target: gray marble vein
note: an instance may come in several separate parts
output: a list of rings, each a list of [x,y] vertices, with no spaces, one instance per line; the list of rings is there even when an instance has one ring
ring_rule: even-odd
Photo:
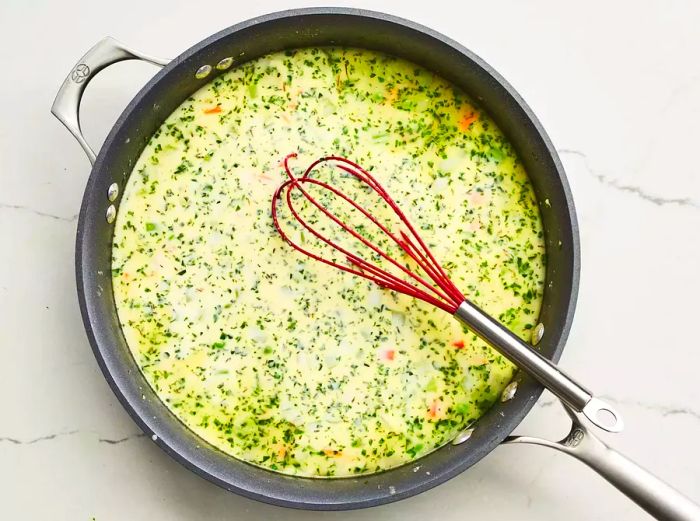
[[[679,415],[686,415],[700,421],[700,412],[687,407],[672,406],[654,403],[648,403],[636,400],[618,399],[607,395],[603,395],[599,397],[617,405],[636,407],[660,413],[663,417]],[[547,408],[558,403],[558,399],[547,399],[537,403],[540,408]]]
[[[26,440],[13,437],[0,437],[0,443],[4,442],[16,445],[31,445],[42,442],[53,440],[58,438],[72,436],[80,433],[84,431],[74,430],[59,432],[46,435]],[[124,437],[115,439],[100,437],[97,438],[98,443],[103,443],[113,445],[117,445],[132,440],[133,440],[147,436],[143,433],[134,433]]]
[[[71,216],[62,216],[49,213],[45,212],[29,207],[21,205],[17,205],[5,203],[0,203],[0,209],[21,211],[26,212],[42,217],[64,222],[73,222],[77,220],[79,214],[75,214]]]
[[[141,438],[147,436],[143,433],[135,433],[122,438],[117,439],[99,438],[98,441],[100,443],[104,443],[112,445],[116,445],[119,444],[136,439]]]
[[[34,438],[27,440],[22,440],[17,438],[9,437],[0,437],[0,442],[8,442],[12,444],[19,445],[30,445],[41,442],[53,440],[60,437],[69,436],[76,434],[80,431],[76,430],[70,430],[72,431],[59,432],[46,435]]]
[[[664,417],[676,415],[687,415],[700,421],[700,412],[699,412],[687,407],[670,406],[656,403],[647,403],[635,400],[631,400],[623,399],[619,400],[612,397],[603,395],[601,398],[608,400],[619,405],[625,405],[639,407],[648,410],[658,412]]]
[[[658,206],[669,205],[675,205],[695,208],[700,210],[700,202],[690,198],[668,198],[648,193],[640,187],[632,185],[626,185],[621,183],[617,180],[609,177],[592,168],[586,154],[581,151],[573,149],[558,149],[557,152],[562,155],[572,155],[581,158],[584,166],[590,175],[601,183],[614,189],[632,194],[642,199]]]

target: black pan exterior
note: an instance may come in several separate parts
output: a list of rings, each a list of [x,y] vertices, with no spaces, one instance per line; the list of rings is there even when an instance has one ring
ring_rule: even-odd
[[[515,90],[482,60],[457,43],[425,27],[389,15],[353,9],[335,8],[311,8],[276,13],[250,20],[221,31],[183,53],[162,70],[137,94],[117,121],[99,153],[84,194],[77,231],[76,270],[79,300],[85,327],[95,355],[107,381],[131,417],[167,453],[194,472],[231,491],[272,504],[305,509],[338,510],[367,507],[399,500],[436,486],[472,466],[490,452],[520,423],[541,393],[542,387],[521,373],[519,388],[514,400],[495,406],[479,421],[472,437],[460,446],[447,445],[416,463],[370,476],[327,480],[284,476],[235,459],[208,445],[183,425],[156,396],[141,373],[126,344],[117,317],[111,282],[111,244],[114,225],[106,223],[107,189],[115,181],[122,189],[148,139],[175,108],[197,89],[221,73],[215,69],[207,79],[195,79],[195,71],[203,64],[215,65],[221,59],[233,55],[236,64],[279,50],[312,46],[335,45],[373,49],[396,55],[421,65],[459,86],[482,105],[504,132],[519,153],[529,175],[540,203],[548,255],[546,288],[540,320],[545,326],[545,336],[539,346],[543,354],[556,361],[564,346],[574,312],[579,279],[579,252],[578,229],[570,191],[558,156],[537,119]]]

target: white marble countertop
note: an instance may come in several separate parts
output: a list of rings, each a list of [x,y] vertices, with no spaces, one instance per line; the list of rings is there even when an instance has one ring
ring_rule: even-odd
[[[258,14],[316,2],[230,2],[124,1],[97,6],[96,2],[36,2],[4,2],[0,7],[0,55],[4,73],[0,88],[3,110],[0,120],[0,267],[0,350],[3,362],[0,395],[0,518],[40,520],[292,520],[329,518],[341,520],[495,519],[582,520],[599,519],[644,520],[645,514],[586,467],[562,454],[532,446],[500,447],[470,470],[432,491],[392,505],[348,513],[309,513],[268,506],[223,491],[182,468],[140,433],[108,388],[91,353],[80,318],[75,289],[73,254],[77,213],[90,166],[79,147],[48,111],[58,87],[75,60],[102,36],[111,35],[147,53],[171,57],[219,29]],[[442,31],[482,56],[515,86],[540,118],[562,156],[578,208],[582,243],[582,280],[577,314],[562,364],[617,405],[626,418],[626,432],[604,438],[643,465],[700,501],[700,343],[694,331],[700,287],[700,167],[695,156],[700,142],[700,3],[690,1],[561,3],[554,0],[491,2],[431,2],[377,0],[351,4],[401,15]],[[154,71],[149,65],[130,62],[110,68],[91,84],[84,103],[84,128],[90,143],[99,144],[128,100]],[[564,415],[547,394],[516,432],[556,436],[567,429]]]

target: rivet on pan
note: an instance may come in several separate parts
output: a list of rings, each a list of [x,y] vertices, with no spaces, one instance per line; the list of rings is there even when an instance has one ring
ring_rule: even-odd
[[[211,73],[212,69],[211,65],[206,64],[200,67],[196,70],[195,77],[198,79],[202,79],[206,77]]]
[[[532,345],[535,346],[540,342],[543,337],[544,333],[544,327],[542,323],[538,323],[533,330],[531,340]]]
[[[109,187],[107,193],[108,200],[111,202],[115,201],[118,196],[119,192],[119,187],[117,183],[112,183]]]
[[[501,402],[506,402],[510,400],[515,396],[517,389],[518,385],[518,381],[513,381],[504,388],[501,394]]]
[[[114,205],[110,205],[107,209],[106,214],[106,218],[107,222],[111,224],[115,221],[116,215],[116,209]]]
[[[456,435],[454,439],[451,441],[452,445],[458,445],[465,442],[466,441],[470,438],[474,430],[473,428],[467,428],[462,431]]]
[[[232,64],[233,62],[233,58],[231,57],[226,57],[221,60],[217,63],[216,68],[219,70],[225,70],[229,68]]]

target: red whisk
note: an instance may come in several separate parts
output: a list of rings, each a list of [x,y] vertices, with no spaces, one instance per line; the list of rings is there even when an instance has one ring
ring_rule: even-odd
[[[318,261],[374,282],[380,286],[421,300],[450,313],[519,367],[526,371],[573,409],[582,413],[595,424],[606,431],[617,432],[623,429],[622,417],[609,405],[593,395],[510,331],[467,299],[450,279],[401,209],[379,182],[369,172],[350,160],[335,156],[324,157],[315,161],[297,178],[290,169],[288,160],[297,154],[288,154],[283,163],[288,179],[277,188],[272,198],[272,216],[275,227],[285,241],[296,250]],[[399,232],[394,232],[357,201],[328,182],[310,177],[318,166],[329,163],[367,187],[383,201],[401,226]],[[386,243],[398,247],[418,270],[396,260],[383,248],[368,239],[361,232],[365,225],[350,225],[310,193],[309,189],[323,192],[350,207],[352,213],[368,220],[382,233]],[[294,204],[293,194],[296,189],[339,233],[346,233],[361,244],[370,256],[386,261],[388,267],[383,267],[340,244],[317,229],[316,223],[304,218]],[[320,245],[330,248],[337,259],[315,253],[293,241],[281,226],[278,211],[280,201],[286,205],[293,219],[318,240]],[[598,411],[608,411],[613,417],[612,425],[598,418]]]

